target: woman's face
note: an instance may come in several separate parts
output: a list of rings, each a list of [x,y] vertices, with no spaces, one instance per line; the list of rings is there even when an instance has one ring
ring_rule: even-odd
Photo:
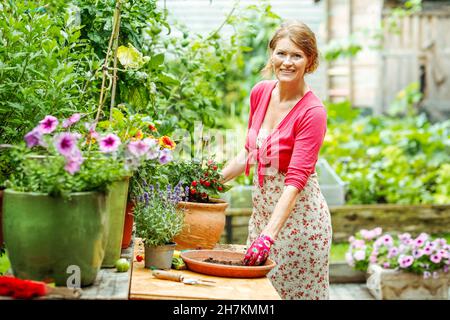
[[[272,60],[274,72],[277,79],[281,82],[297,82],[301,80],[304,76],[306,67],[308,63],[308,59],[302,50],[289,39],[286,37],[281,39],[277,42],[276,46],[273,51],[272,56]]]

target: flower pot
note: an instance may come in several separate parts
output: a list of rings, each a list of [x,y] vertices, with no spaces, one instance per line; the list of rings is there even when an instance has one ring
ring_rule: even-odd
[[[49,282],[54,282],[59,286],[78,284],[82,286],[88,286],[94,282],[103,260],[106,237],[106,224],[108,204],[105,193],[96,192],[83,192],[70,194],[70,198],[54,197],[42,193],[18,192],[6,189],[4,193],[3,219],[4,225],[4,238],[14,275],[20,278]]]
[[[134,215],[133,216],[134,207],[134,203],[130,201],[131,202],[128,202],[126,207],[125,218],[123,234],[122,243],[122,249],[127,249],[130,245],[131,239],[133,231]]]
[[[171,268],[173,254],[177,243],[172,243],[160,246],[150,246],[144,245],[145,254],[145,268],[169,269]]]
[[[173,239],[177,244],[176,250],[191,249],[212,249],[218,242],[224,230],[225,224],[225,211],[228,206],[228,203],[221,199],[211,199],[212,203],[179,202],[178,206],[184,211],[185,215],[184,226],[180,234]]]
[[[3,225],[2,220],[3,222],[2,213],[3,194],[3,190],[0,190],[0,248],[3,247],[3,241],[4,243],[3,234]]]
[[[404,300],[408,299],[419,300],[432,300],[430,299],[448,300],[448,290],[449,274],[440,272],[438,278],[430,278],[426,279],[421,275],[409,272],[398,270],[393,270],[385,269],[378,265],[374,264],[370,264],[367,271],[368,275],[367,282],[367,286],[372,295],[379,300]]]
[[[117,260],[120,259],[124,226],[126,206],[128,194],[129,180],[129,176],[122,179],[111,184],[107,199],[109,203],[108,228],[109,232],[105,250],[105,256],[101,267],[114,267]]]

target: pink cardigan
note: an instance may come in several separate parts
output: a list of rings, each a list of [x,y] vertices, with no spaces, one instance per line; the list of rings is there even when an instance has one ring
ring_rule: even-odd
[[[285,117],[263,143],[259,150],[256,145],[256,139],[264,119],[270,100],[272,92],[276,85],[277,81],[263,81],[254,86],[250,95],[250,112],[247,136],[245,147],[249,154],[246,161],[245,174],[249,175],[250,164],[254,164],[256,159],[258,163],[257,170],[259,185],[263,186],[264,175],[270,175],[277,170],[285,174],[285,186],[290,185],[302,190],[311,174],[314,173],[318,155],[326,133],[327,123],[326,111],[320,99],[316,97],[312,91],[308,91]]]

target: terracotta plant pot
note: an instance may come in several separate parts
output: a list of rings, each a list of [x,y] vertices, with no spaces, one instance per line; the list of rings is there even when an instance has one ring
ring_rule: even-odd
[[[124,229],[123,233],[122,244],[122,249],[127,249],[130,245],[133,230],[134,216],[133,211],[134,213],[134,203],[130,201],[127,204],[125,215]]]
[[[228,206],[228,203],[221,199],[211,199],[212,203],[179,202],[178,207],[184,210],[185,216],[185,224],[181,232],[174,240],[177,244],[176,250],[193,249],[212,249],[220,239],[225,227],[225,211]]]

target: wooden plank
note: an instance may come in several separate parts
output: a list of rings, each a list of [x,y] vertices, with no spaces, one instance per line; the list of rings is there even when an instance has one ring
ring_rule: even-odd
[[[189,277],[198,279],[211,280],[216,282],[214,286],[188,285],[181,283],[172,281],[157,279],[152,276],[151,270],[144,268],[144,261],[140,262],[134,261],[132,275],[130,291],[130,299],[193,299],[197,300],[212,299],[235,300],[280,300],[280,297],[267,277],[251,279],[228,278],[205,275],[185,270],[171,270],[171,272]],[[143,249],[142,244],[136,241],[135,250],[135,255],[142,253]]]
[[[126,272],[117,272],[115,268],[102,268],[99,272],[93,285],[82,289],[80,299],[91,300],[126,300],[128,299],[132,267]],[[130,247],[122,250],[121,258],[125,258],[129,261],[131,261],[133,250],[133,240]]]

